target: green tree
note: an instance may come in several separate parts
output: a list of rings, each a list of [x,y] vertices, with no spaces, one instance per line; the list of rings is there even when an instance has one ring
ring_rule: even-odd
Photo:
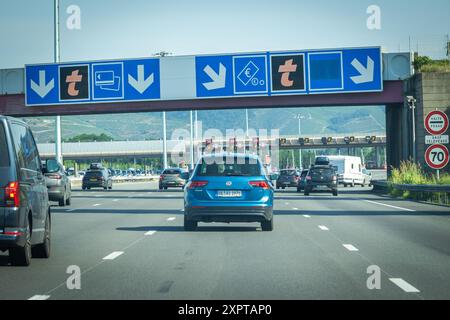
[[[103,133],[99,135],[95,134],[89,134],[83,133],[85,134],[78,135],[71,138],[65,140],[65,142],[95,142],[93,141],[100,142],[111,141],[115,139]]]

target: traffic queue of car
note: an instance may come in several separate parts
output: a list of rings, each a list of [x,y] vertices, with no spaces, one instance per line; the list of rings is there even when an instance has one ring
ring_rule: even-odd
[[[360,159],[355,157],[317,157],[314,165],[307,170],[283,170],[279,173],[268,173],[257,155],[232,153],[203,155],[191,172],[178,168],[167,168],[161,174],[158,184],[159,191],[171,188],[180,188],[184,190],[184,227],[187,232],[196,230],[199,222],[255,222],[260,223],[262,231],[272,231],[274,227],[273,210],[275,189],[293,187],[306,196],[313,192],[325,191],[337,196],[339,182],[345,186],[358,184],[363,185],[370,184],[370,175],[363,171]],[[9,117],[0,116],[0,194],[4,194],[0,199],[0,251],[8,251],[12,265],[29,266],[32,257],[46,258],[50,257],[51,227],[51,210],[50,201],[57,201],[59,206],[70,205],[72,190],[70,180],[62,165],[54,159],[41,161],[35,140],[29,127],[25,122]],[[97,163],[92,163],[83,176],[81,189],[101,188],[108,191],[113,188],[112,173]]]

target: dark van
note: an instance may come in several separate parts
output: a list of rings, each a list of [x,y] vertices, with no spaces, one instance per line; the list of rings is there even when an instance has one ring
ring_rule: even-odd
[[[29,266],[31,257],[42,258],[50,258],[50,209],[47,189],[40,159],[36,144],[31,131],[25,122],[9,117],[0,116],[0,251],[8,251],[12,265],[21,266]]]

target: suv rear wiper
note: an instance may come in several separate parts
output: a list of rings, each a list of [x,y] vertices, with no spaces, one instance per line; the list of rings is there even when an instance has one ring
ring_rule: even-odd
[[[233,173],[229,173],[225,175],[228,176],[251,176],[249,174],[245,174]]]

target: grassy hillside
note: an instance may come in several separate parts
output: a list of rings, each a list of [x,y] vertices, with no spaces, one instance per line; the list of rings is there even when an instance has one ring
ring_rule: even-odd
[[[298,121],[295,115],[300,114],[306,117],[301,123],[303,135],[315,135],[330,134],[334,135],[353,134],[385,134],[385,113],[384,106],[373,106],[369,107],[333,107],[253,109],[249,110],[249,127],[256,129],[279,129],[281,135],[298,135]],[[63,140],[83,133],[94,134],[106,134],[117,140],[129,140],[158,139],[162,138],[162,114],[158,113],[116,114],[79,116],[68,116],[62,117],[62,128]],[[203,131],[212,128],[217,128],[225,134],[225,129],[245,129],[245,110],[213,110],[211,111],[198,111],[198,119],[202,121]],[[38,142],[48,142],[54,140],[54,117],[30,118],[25,119],[31,126]],[[168,138],[176,127],[189,129],[189,112],[167,112]]]

